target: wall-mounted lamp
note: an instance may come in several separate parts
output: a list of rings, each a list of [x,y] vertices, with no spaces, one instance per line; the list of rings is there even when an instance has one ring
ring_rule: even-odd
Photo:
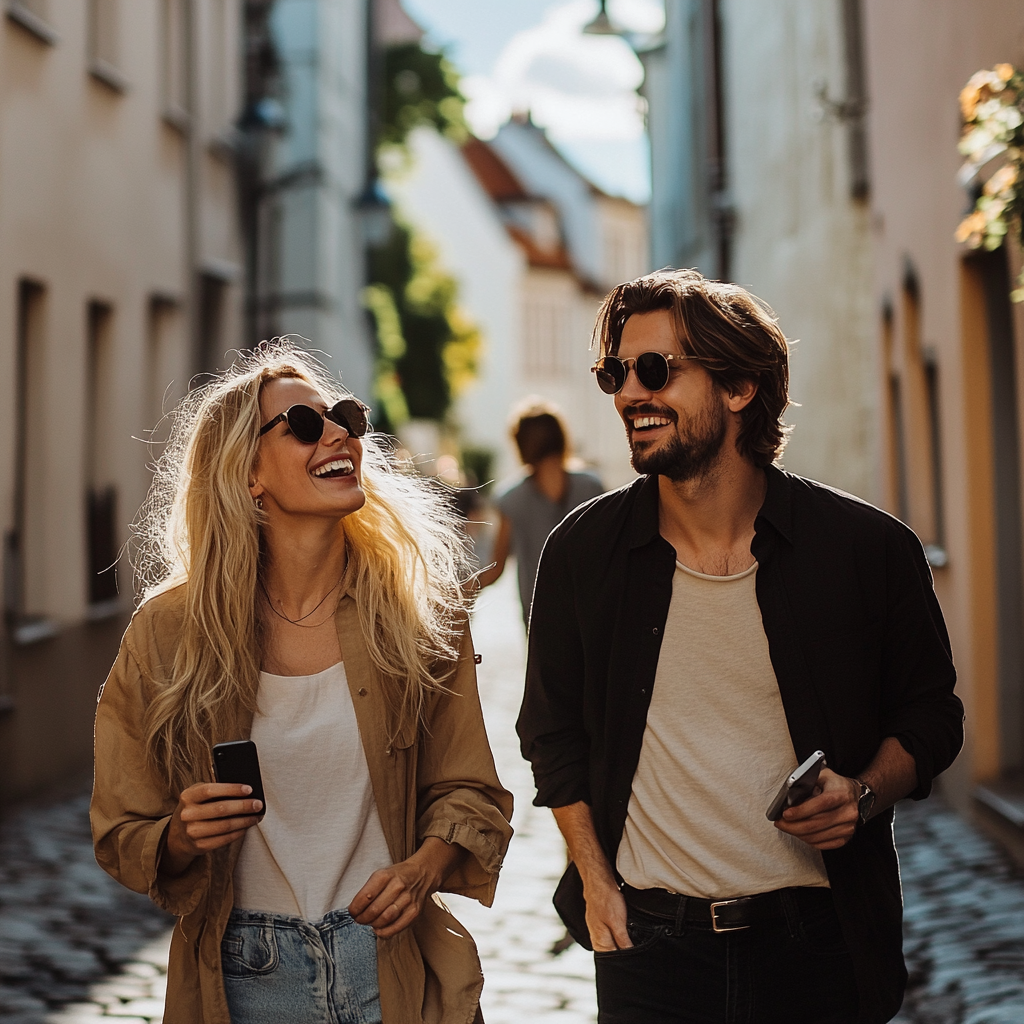
[[[363,191],[353,204],[354,209],[359,219],[364,244],[371,247],[382,244],[389,236],[392,224],[391,210],[393,206],[382,188],[378,178],[375,177],[368,181]]]

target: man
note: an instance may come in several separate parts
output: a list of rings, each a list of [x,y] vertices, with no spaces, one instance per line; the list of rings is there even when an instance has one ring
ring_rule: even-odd
[[[776,469],[787,435],[780,419],[788,403],[788,346],[769,309],[747,292],[688,271],[661,271],[613,289],[599,312],[597,380],[624,420],[638,481],[575,510],[552,534],[541,558],[533,605],[526,692],[518,729],[538,786],[537,804],[551,806],[574,860],[556,891],[556,904],[577,940],[595,949],[599,1020],[605,1024],[749,1020],[759,1024],[872,1024],[892,1019],[901,1004],[906,975],[901,946],[901,892],[891,827],[894,803],[907,795],[922,799],[962,746],[962,719],[948,639],[920,542],[905,525],[857,499]],[[764,814],[786,776],[817,748],[827,755],[816,794],[772,825]]]
[[[536,572],[544,542],[553,529],[571,511],[584,502],[604,492],[602,482],[593,474],[568,469],[568,432],[556,407],[532,397],[513,411],[510,431],[522,461],[529,471],[526,476],[499,496],[496,503],[500,516],[491,565],[479,575],[479,586],[486,587],[502,576],[509,553],[515,554],[517,562],[518,581],[524,625],[528,626]]]

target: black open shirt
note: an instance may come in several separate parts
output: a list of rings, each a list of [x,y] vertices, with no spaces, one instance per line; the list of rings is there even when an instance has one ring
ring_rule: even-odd
[[[934,777],[952,763],[963,742],[963,706],[954,694],[955,674],[947,634],[921,543],[904,524],[863,501],[770,467],[766,497],[756,520],[752,552],[759,564],[755,590],[797,761],[821,748],[831,769],[849,777],[864,771],[885,737],[894,736],[916,761],[918,781],[913,798],[927,797]],[[644,476],[627,487],[594,500],[573,512],[549,537],[540,562],[531,617],[526,694],[517,726],[524,756],[532,762],[537,788],[536,805],[556,807],[587,801],[604,852],[614,867],[641,749],[675,571],[675,551],[658,532],[658,478]],[[885,1022],[898,1011],[907,977],[902,954],[902,901],[890,810],[878,814],[844,848],[823,853],[833,896],[859,980],[861,1023]],[[586,936],[580,878],[572,867],[561,885],[558,906],[574,934]]]

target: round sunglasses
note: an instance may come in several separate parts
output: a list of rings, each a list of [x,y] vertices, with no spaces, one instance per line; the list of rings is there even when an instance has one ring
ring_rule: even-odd
[[[304,404],[295,404],[269,421],[260,429],[259,436],[263,436],[279,422],[285,421],[293,434],[300,442],[307,444],[316,444],[321,438],[325,428],[325,419],[329,419],[344,428],[352,438],[361,438],[372,428],[367,416],[370,410],[356,399],[344,399],[322,412]]]
[[[598,360],[590,370],[596,374],[597,382],[604,393],[611,395],[617,394],[625,385],[630,369],[635,370],[638,381],[647,391],[658,392],[668,384],[672,361],[700,360],[697,356],[672,354],[651,351],[642,353],[636,357],[624,358],[606,356]]]

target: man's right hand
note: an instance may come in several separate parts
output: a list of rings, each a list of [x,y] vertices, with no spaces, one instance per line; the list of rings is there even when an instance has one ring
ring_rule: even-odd
[[[258,823],[262,804],[259,800],[243,799],[253,792],[249,785],[221,783],[199,783],[182,792],[166,833],[165,846],[160,862],[160,872],[172,877],[182,874],[198,856],[227,845],[244,835],[247,829]]]
[[[630,948],[633,944],[627,931],[627,907],[621,891],[613,884],[610,888],[604,885],[588,886],[584,884],[584,897],[586,901],[586,922],[594,951],[602,952]]]
[[[587,803],[580,801],[569,805],[553,808],[553,814],[567,844],[571,859],[576,865],[582,879],[586,904],[586,921],[593,949],[599,953],[629,948],[633,945],[628,934],[626,903],[616,882],[611,866],[600,845],[593,822],[592,811]]]

